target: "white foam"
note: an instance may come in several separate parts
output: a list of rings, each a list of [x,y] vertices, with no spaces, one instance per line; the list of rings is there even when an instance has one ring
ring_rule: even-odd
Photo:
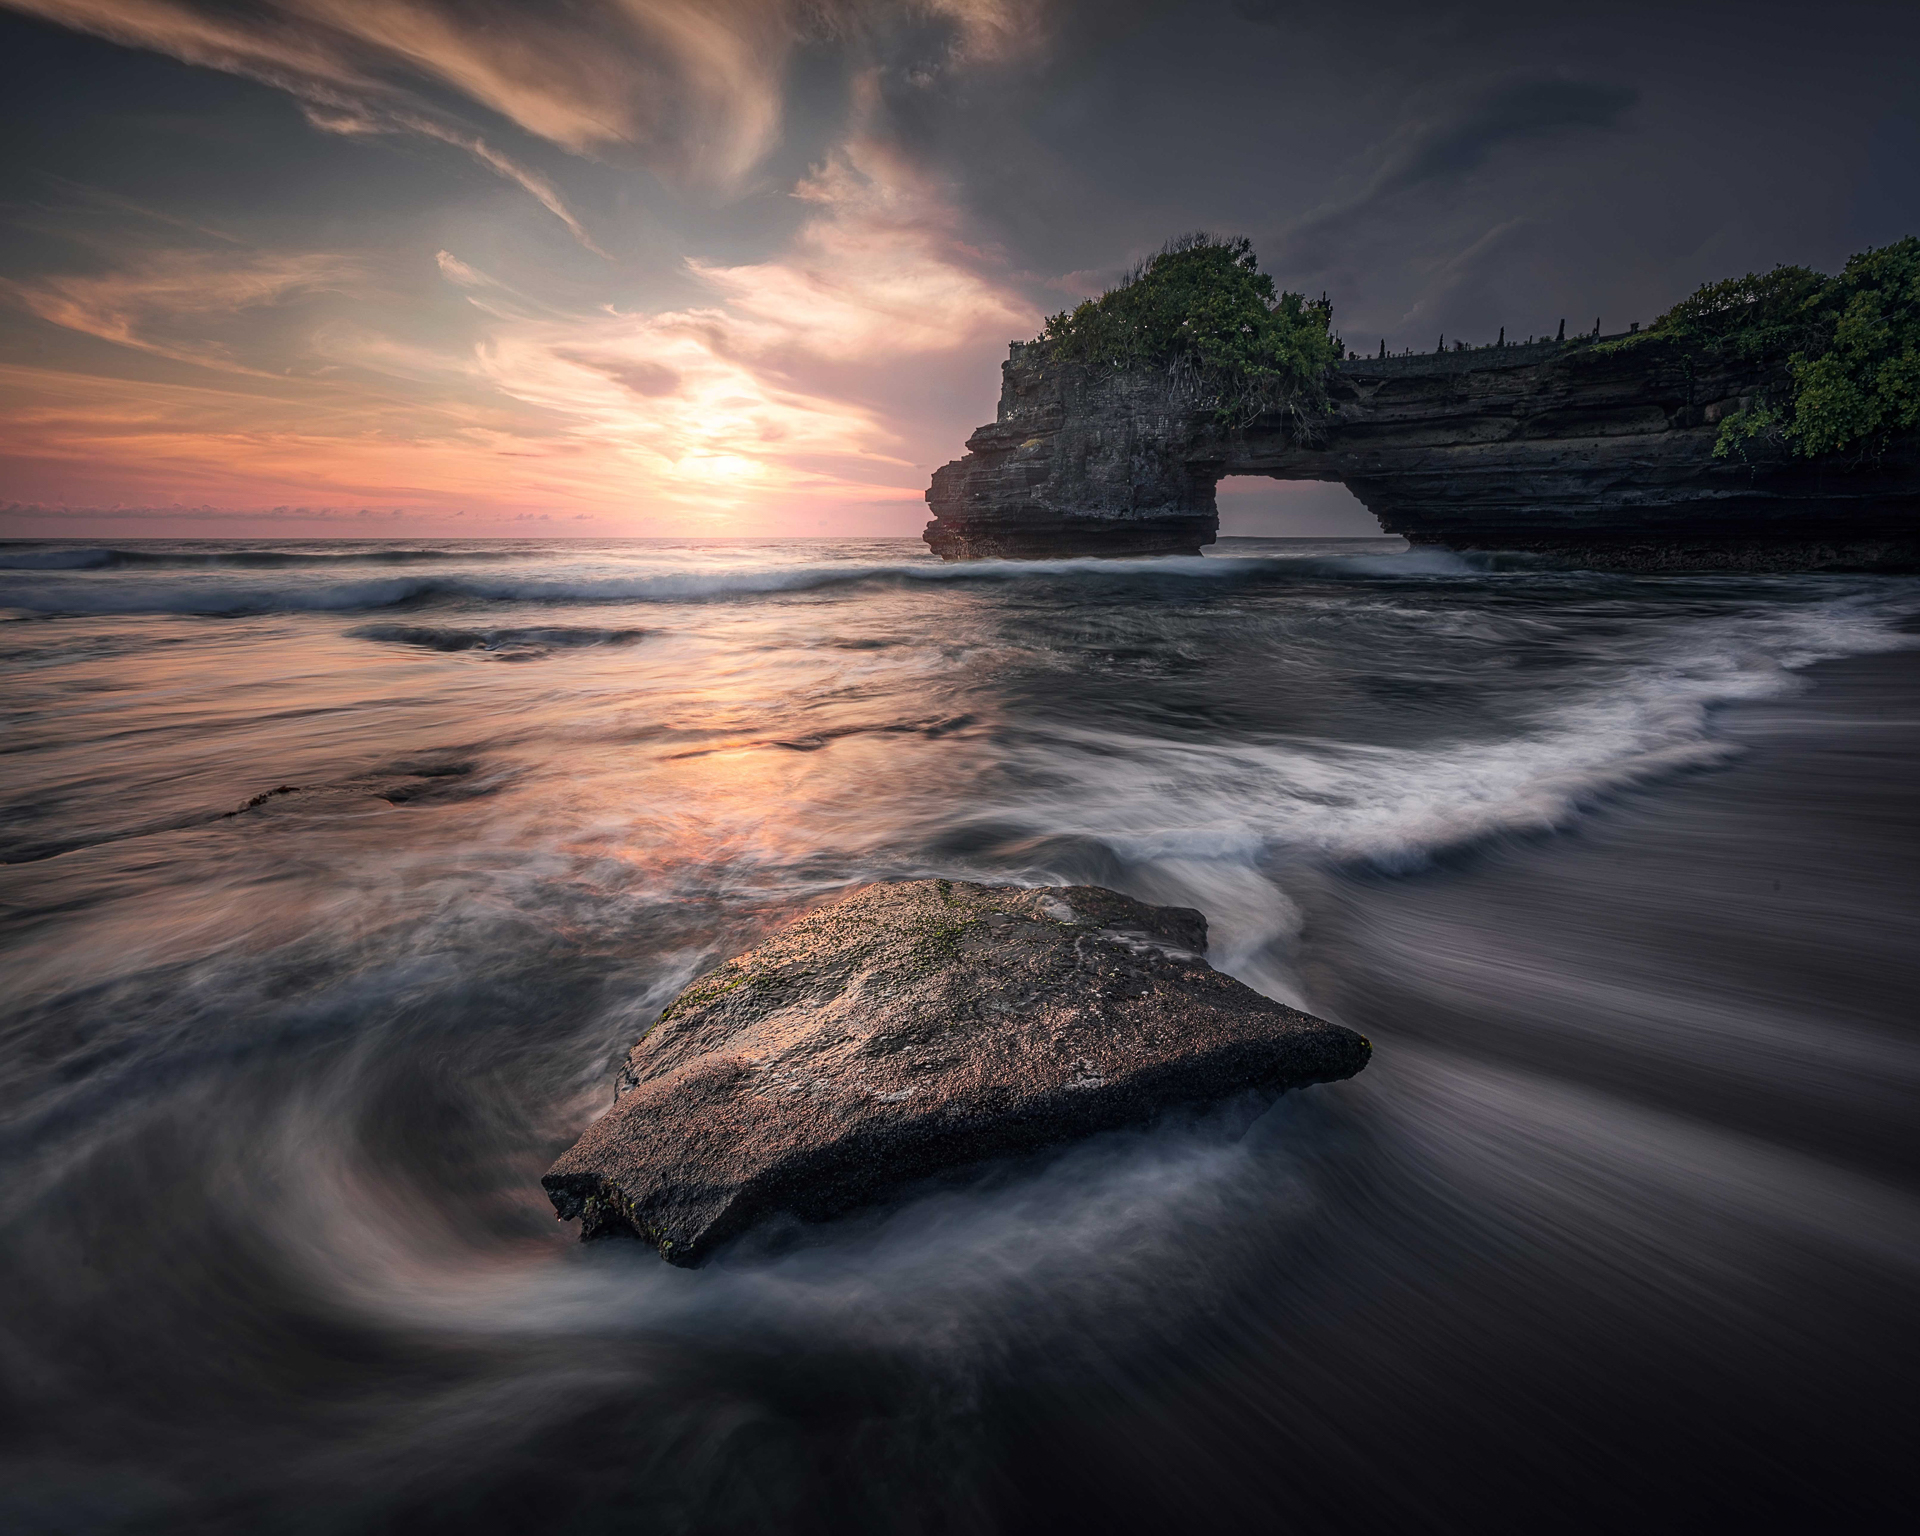
[[[1291,557],[1150,557],[1133,559],[989,560],[948,563],[929,559],[868,563],[834,562],[675,565],[607,570],[608,561],[566,577],[515,577],[494,571],[454,572],[336,581],[328,571],[292,571],[270,583],[236,572],[213,571],[190,577],[121,570],[85,571],[87,551],[71,551],[76,563],[47,565],[43,577],[0,578],[0,604],[37,612],[92,615],[175,614],[216,617],[279,612],[340,612],[384,608],[436,598],[503,603],[674,603],[803,591],[875,581],[981,584],[1079,578],[1106,583],[1162,576],[1222,582],[1262,574],[1407,578],[1476,574],[1480,567],[1447,552],[1424,550],[1399,555]]]
[[[1912,643],[1863,600],[1843,599],[1810,607],[1755,612],[1654,633],[1639,652],[1542,699],[1530,719],[1499,737],[1400,747],[1296,736],[1222,741],[1172,740],[1062,724],[1022,748],[1024,777],[1045,786],[981,811],[981,820],[1030,828],[1035,838],[1086,838],[1104,845],[1155,887],[1156,899],[1199,906],[1215,924],[1214,962],[1244,968],[1291,930],[1298,916],[1271,873],[1276,862],[1369,863],[1388,871],[1413,868],[1448,850],[1496,836],[1553,830],[1602,796],[1681,771],[1720,763],[1736,749],[1711,731],[1711,711],[1722,703],[1769,696],[1796,686],[1792,670],[1821,659],[1904,647]],[[1269,989],[1289,990],[1283,976],[1262,978]]]

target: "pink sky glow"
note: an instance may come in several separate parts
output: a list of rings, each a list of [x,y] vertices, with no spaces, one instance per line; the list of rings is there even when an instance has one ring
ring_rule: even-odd
[[[1248,235],[1283,288],[1331,296],[1337,330],[1363,352],[1648,321],[1701,283],[1790,261],[1834,271],[1850,252],[1911,233],[1920,198],[1920,132],[1907,71],[1861,69],[1858,36],[1889,37],[1899,7],[1843,0],[1819,28],[1726,27],[1713,8],[1484,6],[1294,6],[1263,0],[307,0],[0,0],[9,148],[0,177],[0,537],[516,533],[646,536],[917,534],[929,477],[993,414],[1005,348],[1184,230]],[[1338,487],[1265,484],[1222,487],[1223,532],[1360,533],[1377,526]],[[1782,114],[1779,100],[1829,102],[1829,108]]]
[[[294,0],[251,20],[173,0],[6,0],[17,10],[291,93],[312,131],[353,139],[419,138],[466,153],[510,202],[497,227],[468,216],[465,240],[278,250],[151,209],[139,244],[89,252],[82,270],[8,282],[1,298],[53,337],[42,359],[0,363],[0,534],[362,531],[525,531],[527,524],[597,535],[918,532],[927,477],[991,411],[1006,341],[1035,332],[1042,315],[1000,256],[968,244],[946,188],[869,132],[873,81],[856,77],[840,132],[784,192],[755,171],[781,136],[781,72],[797,42],[794,8],[752,0],[631,0],[600,15],[597,30],[530,16],[512,33],[476,31],[430,4]],[[631,172],[704,200],[787,200],[795,216],[759,259],[732,263],[683,254],[653,266],[613,258],[548,177],[392,82],[408,72],[506,120],[520,135],[582,157],[627,150]],[[1004,57],[1031,43],[1035,10],[1014,0],[945,0],[929,7],[955,24],[951,67]],[[520,227],[550,216],[592,260],[549,282]]]

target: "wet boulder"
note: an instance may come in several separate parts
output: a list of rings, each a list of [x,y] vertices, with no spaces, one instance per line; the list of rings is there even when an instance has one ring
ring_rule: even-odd
[[[902,1182],[985,1157],[1018,1152],[1147,1119],[1164,1107],[1260,1088],[1276,1090],[1349,1077],[1366,1065],[1371,1047],[1361,1035],[1269,1000],[1206,964],[1206,919],[1191,909],[1150,906],[1098,887],[1026,888],[922,880],[873,884],[805,916],[686,987],[627,1056],[612,1105],[542,1179],[561,1219],[580,1219],[583,1238],[626,1232],[655,1245],[668,1261],[690,1266],[757,1219],[776,1210],[822,1220]]]

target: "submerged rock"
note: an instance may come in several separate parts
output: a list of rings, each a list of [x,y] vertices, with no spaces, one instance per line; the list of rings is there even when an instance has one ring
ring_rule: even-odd
[[[758,1218],[779,1209],[816,1220],[849,1208],[902,1181],[972,1160],[1041,1146],[1148,1118],[1161,1107],[1262,1087],[1276,1090],[1349,1077],[1366,1065],[1371,1045],[1357,1033],[1271,1001],[1205,963],[1206,919],[1191,909],[1149,906],[1099,887],[1021,888],[924,880],[875,884],[804,917],[686,987],[626,1058],[612,1106],[542,1179],[561,1219],[580,1218],[583,1239],[624,1231],[647,1240],[672,1262],[689,1266]]]

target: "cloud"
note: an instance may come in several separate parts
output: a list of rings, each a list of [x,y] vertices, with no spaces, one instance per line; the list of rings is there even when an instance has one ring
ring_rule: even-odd
[[[342,134],[415,133],[464,150],[501,177],[521,187],[564,223],[582,245],[604,255],[549,181],[493,147],[478,134],[446,121],[376,72],[384,52],[473,88],[477,98],[530,129],[575,148],[592,141],[593,117],[567,113],[560,96],[547,103],[537,91],[516,97],[485,71],[460,67],[472,51],[454,48],[455,30],[427,27],[424,15],[398,1],[353,5],[340,0],[284,0],[262,17],[244,17],[178,0],[0,0],[1,5],[126,45],[147,48],[195,65],[221,70],[286,91],[298,100],[309,123],[324,131]],[[443,57],[408,50],[401,45],[431,37],[446,45]],[[413,35],[397,25],[409,13],[423,24]]]
[[[817,209],[785,252],[770,262],[730,267],[690,262],[689,267],[725,300],[727,317],[720,340],[727,351],[768,357],[789,353],[817,360],[850,361],[949,349],[960,339],[985,332],[1027,333],[1038,325],[1029,305],[981,275],[989,260],[960,237],[955,209],[932,182],[901,157],[875,141],[856,139],[835,152],[797,187],[793,195]]]
[[[601,373],[636,395],[651,398],[679,393],[683,380],[682,374],[657,362],[557,349],[555,355],[563,361],[577,364]]]
[[[336,107],[349,107],[356,97],[380,92],[380,83],[354,65],[339,46],[277,15],[248,19],[209,8],[203,11],[186,0],[0,0],[9,8],[128,46],[150,48],[191,64],[242,75]]]
[[[794,191],[810,213],[785,250],[767,261],[740,265],[687,262],[710,301],[681,309],[635,313],[609,308],[565,312],[516,297],[498,281],[448,253],[439,258],[442,273],[469,293],[489,293],[487,334],[467,357],[442,364],[538,412],[550,426],[543,452],[583,453],[628,488],[644,487],[650,500],[687,507],[745,507],[757,498],[917,499],[920,486],[907,424],[889,415],[881,377],[929,359],[978,353],[983,372],[1008,335],[1031,332],[1039,317],[1000,281],[992,258],[961,241],[943,191],[879,145],[857,139],[828,157]],[[336,360],[367,368],[390,368],[385,351],[364,338],[340,344]]]
[[[346,292],[365,274],[355,259],[335,253],[250,253],[163,250],[151,252],[121,270],[95,275],[49,275],[27,282],[5,281],[3,289],[21,306],[48,323],[152,354],[225,372],[268,374],[243,362],[232,345],[207,336],[208,325],[281,304],[294,297]]]
[[[587,250],[607,255],[553,181],[435,104],[423,90],[448,89],[530,135],[576,155],[633,154],[672,179],[724,188],[737,187],[781,140],[788,69],[797,46],[835,39],[856,63],[872,50],[887,18],[928,17],[952,29],[947,64],[1000,62],[1041,46],[1049,0],[586,0],[582,3],[468,6],[456,0],[270,0],[238,11],[214,0],[0,0],[2,6],[117,42],[256,81],[293,95],[313,128],[346,137],[411,133],[457,148],[540,202]]]
[[[436,253],[436,263],[443,276],[460,286],[472,289],[500,286],[494,279],[463,262],[444,249]]]
[[[678,307],[630,307],[531,292],[524,272],[511,284],[449,249],[436,253],[434,271],[466,304],[449,308],[365,284],[357,261],[333,254],[155,252],[108,274],[42,279],[15,294],[37,316],[74,331],[217,371],[212,386],[166,388],[127,380],[15,373],[15,400],[0,448],[44,483],[93,502],[113,476],[189,498],[267,500],[439,498],[484,506],[556,506],[630,518],[636,508],[698,527],[778,527],[801,510],[918,503],[926,463],[970,430],[977,405],[926,413],[901,403],[901,372],[946,368],[987,382],[1008,336],[1030,334],[1040,318],[1010,284],[1000,258],[965,241],[947,188],[881,144],[858,137],[830,154],[793,189],[804,218],[779,252],[750,263],[685,262],[696,300]],[[352,301],[311,312],[297,301],[329,291]],[[269,357],[292,370],[254,366]]]
[[[1471,292],[1481,307],[1497,310],[1498,302],[1491,279],[1506,268],[1502,263],[1539,231],[1537,222],[1525,216],[1517,216],[1495,224],[1439,265],[1424,285],[1418,297],[1401,318],[1404,324],[1425,320],[1453,306],[1457,311]]]
[[[1313,271],[1325,262],[1330,242],[1419,189],[1439,189],[1460,182],[1487,163],[1503,147],[1525,142],[1549,141],[1618,127],[1638,98],[1638,91],[1626,86],[1591,80],[1530,77],[1508,80],[1482,91],[1475,99],[1440,116],[1408,123],[1391,140],[1386,152],[1360,192],[1324,203],[1286,230],[1281,258]]]
[[[401,79],[448,88],[530,134],[578,155],[632,148],[660,170],[695,181],[731,186],[756,166],[778,140],[783,120],[785,75],[794,50],[805,41],[833,38],[858,47],[883,15],[918,14],[937,17],[956,29],[951,55],[956,62],[1000,60],[1039,45],[1046,7],[1038,0],[594,0],[583,4],[465,8],[446,0],[274,0],[239,12],[206,0],[0,0],[0,4],[77,30],[255,80],[295,95],[316,127],[337,133],[416,132],[461,147],[538,198],[588,244],[578,221],[549,184],[471,132],[446,121]]]
[[[1417,126],[1377,173],[1365,195],[1371,199],[1414,186],[1461,177],[1482,165],[1493,151],[1504,144],[1616,127],[1638,98],[1638,91],[1622,85],[1569,79],[1532,79],[1506,82],[1460,113],[1437,123]]]
[[[612,259],[589,235],[549,181],[493,149],[481,139],[427,119],[399,113],[394,119],[394,125],[464,149],[489,168],[529,193],[566,226],[580,245],[603,258]]]
[[[658,161],[700,177],[726,181],[743,174],[770,149],[780,126],[781,73],[799,36],[802,7],[759,0],[608,0],[600,5],[527,7],[475,17],[431,0],[279,0],[305,26],[329,29],[357,49],[446,85],[532,134],[577,154],[623,145],[644,147]]]
[[[959,63],[996,62],[1035,53],[1047,39],[1053,12],[1058,8],[1035,0],[926,0],[925,11],[953,22],[959,30],[951,55]]]

